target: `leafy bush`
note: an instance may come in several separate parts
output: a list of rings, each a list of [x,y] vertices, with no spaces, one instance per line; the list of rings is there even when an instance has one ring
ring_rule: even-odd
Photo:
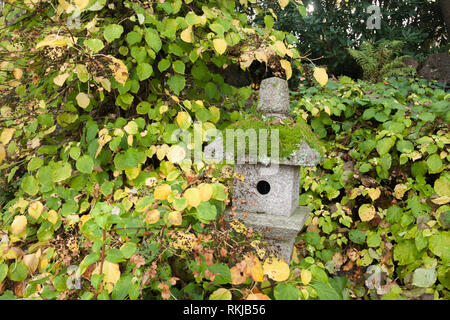
[[[450,190],[450,182],[448,146],[450,142],[449,122],[450,114],[448,108],[450,95],[440,89],[431,89],[430,84],[423,80],[393,78],[375,85],[342,77],[338,82],[330,81],[323,89],[319,87],[301,88],[294,99],[294,113],[310,122],[314,130],[327,144],[328,153],[322,165],[312,169],[302,169],[301,179],[303,191],[300,197],[301,204],[310,206],[314,213],[307,223],[308,227],[297,244],[300,266],[304,266],[307,258],[311,264],[322,263],[330,275],[345,275],[351,282],[350,296],[354,298],[389,299],[406,299],[449,298],[450,281],[449,257],[450,234],[448,230]]]

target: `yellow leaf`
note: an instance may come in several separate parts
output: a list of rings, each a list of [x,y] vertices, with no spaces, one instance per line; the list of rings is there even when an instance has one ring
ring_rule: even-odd
[[[155,199],[160,200],[166,200],[169,195],[171,192],[171,188],[169,185],[165,184],[159,186],[157,186],[154,191],[154,195]]]
[[[246,300],[271,300],[268,296],[262,293],[255,293],[257,294],[252,293],[247,296]]]
[[[227,48],[227,44],[225,40],[226,39],[214,39],[213,41],[214,49],[221,55],[225,52]]]
[[[73,38],[73,41],[71,37],[65,37],[54,34],[52,34],[47,36],[41,41],[36,45],[36,49],[47,46],[51,47],[55,47],[72,46],[77,40],[77,38]]]
[[[82,10],[87,7],[88,3],[89,5],[89,0],[74,0],[74,2],[76,6],[77,8],[78,6],[78,9]]]
[[[26,230],[27,222],[27,220],[25,216],[23,215],[17,215],[14,219],[11,225],[11,230],[14,235],[16,235],[20,234]]]
[[[66,80],[69,76],[69,72],[65,72],[67,73],[61,74],[59,75],[54,78],[53,79],[53,83],[57,85],[58,86],[62,86]]]
[[[279,5],[284,9],[289,3],[290,0],[278,0]]]
[[[195,188],[191,188],[187,189],[184,193],[184,196],[187,200],[188,201],[188,205],[192,207],[196,207],[200,204],[201,200],[201,197],[199,189],[194,187]]]
[[[41,202],[37,201],[33,202],[32,202],[29,207],[28,210],[29,215],[33,217],[34,219],[38,219],[40,216],[43,210],[43,205]]]
[[[163,160],[169,150],[169,146],[166,144],[159,146],[156,153],[157,155],[158,160]]]
[[[128,70],[126,66],[123,62],[123,61],[114,57],[110,56],[108,56],[112,61],[112,62],[109,66],[113,73],[113,76],[117,82],[122,83],[120,84],[125,85],[126,81],[129,77]]]
[[[255,256],[249,257],[247,256],[245,260],[247,265],[247,274],[251,276],[254,281],[258,282],[262,282],[263,280],[264,274],[263,270],[262,265],[258,258],[254,257]]]
[[[169,161],[175,164],[180,162],[185,158],[186,154],[185,150],[183,147],[176,145],[174,145],[168,150],[167,157]]]
[[[106,260],[103,263],[102,274],[104,274],[103,282],[108,292],[111,293],[112,291],[114,286],[120,278],[120,271],[119,264],[117,263],[112,263]],[[98,263],[97,266],[92,273],[93,274],[100,274],[100,269],[101,263]]]
[[[394,191],[394,195],[398,200],[402,199],[404,195],[408,188],[405,184],[399,184],[395,186]]]
[[[47,220],[53,224],[54,226],[58,220],[58,213],[54,210],[50,210],[47,215]]]
[[[23,73],[22,69],[16,68],[14,68],[13,71],[14,78],[17,80],[21,79],[21,78],[23,74]]]
[[[371,188],[368,190],[368,194],[369,196],[372,200],[373,201],[377,200],[380,197],[381,193],[380,189],[378,188]]]
[[[308,270],[305,269],[301,271],[301,280],[303,284],[304,285],[308,285],[310,282],[312,278],[312,273]]]
[[[84,109],[88,107],[90,102],[90,98],[89,97],[86,93],[80,92],[76,97],[77,104],[82,108]]]
[[[0,164],[6,157],[6,151],[3,145],[1,143],[0,145]]]
[[[376,211],[375,207],[371,205],[367,204],[363,204],[359,209],[359,215],[362,221],[366,221],[364,222],[370,221],[375,217]]]
[[[328,75],[325,69],[323,68],[315,68],[314,71],[313,77],[319,82],[322,87],[323,87],[327,84],[328,80]]]
[[[192,26],[189,26],[189,27],[182,31],[180,37],[181,35],[181,39],[186,42],[191,43],[193,42],[192,33]]]
[[[276,281],[284,281],[288,279],[289,277],[290,272],[288,264],[283,260],[281,260],[273,256],[271,256],[264,261],[263,268],[264,274],[267,274],[269,278],[270,278]]]
[[[281,65],[285,71],[286,75],[286,80],[289,80],[292,76],[292,72],[291,63],[288,61],[283,59],[283,60],[280,61]]]
[[[202,202],[206,202],[207,201],[211,198],[213,193],[213,189],[211,185],[209,184],[203,183],[197,186],[197,187],[200,193],[200,197]]]
[[[16,129],[12,128],[5,128],[2,132],[0,136],[0,143],[1,143],[5,146],[9,143],[12,138],[14,133]]]
[[[179,112],[177,115],[176,120],[179,127],[184,130],[187,130],[190,126],[192,122],[192,120],[190,116],[187,112]]]
[[[145,218],[145,222],[148,224],[153,224],[159,221],[160,217],[160,213],[159,211],[155,209],[147,213]]]
[[[23,257],[23,262],[27,267],[30,273],[34,273],[36,270],[39,264],[39,257],[36,255],[38,254],[28,254]]]
[[[285,45],[282,41],[278,40],[277,40],[274,45],[277,50],[283,56],[285,56],[287,52],[287,49]]]
[[[441,196],[443,197],[439,197],[435,199],[431,200],[432,202],[439,205],[443,205],[449,203],[450,201],[450,197],[448,196]]]
[[[168,218],[169,222],[173,225],[181,225],[182,223],[182,217],[181,213],[177,211],[174,211],[169,213]]]

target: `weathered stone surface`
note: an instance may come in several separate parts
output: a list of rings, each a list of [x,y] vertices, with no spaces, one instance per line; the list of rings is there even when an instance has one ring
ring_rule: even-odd
[[[284,165],[288,165],[306,167],[313,167],[320,163],[321,157],[318,151],[310,147],[307,143],[303,141],[297,150],[292,153],[290,157],[283,159],[278,159],[271,157],[263,157],[265,158],[258,157],[258,162],[265,165],[275,164]],[[216,160],[219,162],[224,159],[228,163],[236,163],[240,164],[249,163],[255,163],[255,161],[250,161],[250,157],[246,156],[238,159],[232,152],[224,152],[224,143],[222,138],[218,138],[204,148],[204,158],[208,160]]]
[[[291,216],[282,216],[267,214],[250,213],[246,214],[245,211],[238,210],[234,210],[234,216],[230,216],[231,209],[227,209],[225,212],[224,217],[227,222],[237,219],[241,220],[247,227],[252,227],[256,232],[260,232],[264,235],[264,239],[269,241],[273,245],[278,247],[283,257],[288,261],[290,260],[293,247],[296,236],[303,227],[310,213],[309,208],[300,206],[294,212]]]
[[[280,216],[290,216],[296,208],[298,204],[299,192],[299,167],[286,165],[273,165],[266,166],[262,164],[235,164],[235,173],[239,174],[243,176],[243,181],[236,179],[233,188],[233,206],[242,211],[264,213]]]
[[[288,82],[283,79],[275,77],[264,79],[261,83],[259,93],[259,100],[257,110],[258,111],[267,116],[272,116],[285,117],[290,113],[289,93]]]
[[[427,60],[419,71],[418,75],[428,80],[437,80],[446,83],[450,82],[450,53],[439,53],[437,54],[433,54],[429,56]]]

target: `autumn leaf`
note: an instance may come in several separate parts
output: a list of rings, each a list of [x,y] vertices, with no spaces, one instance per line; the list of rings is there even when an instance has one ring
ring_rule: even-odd
[[[214,49],[221,55],[225,52],[227,48],[227,44],[225,40],[226,39],[214,39],[213,41]]]
[[[276,281],[284,281],[288,279],[290,274],[290,272],[288,264],[283,260],[281,260],[273,256],[271,256],[264,261],[263,268],[264,274],[267,274],[269,278],[270,278]]]
[[[303,269],[301,272],[300,277],[301,275],[301,280],[303,284],[304,285],[308,285],[310,282],[312,278],[312,274],[309,270]]]
[[[26,229],[27,224],[27,220],[25,216],[21,215],[16,215],[11,225],[11,232],[15,235],[17,235],[23,233]]]
[[[84,109],[88,107],[90,103],[90,99],[88,95],[86,93],[80,92],[76,97],[77,104],[82,108]]]
[[[189,26],[189,27],[182,31],[180,36],[182,40],[188,43],[192,43],[193,42],[192,33],[192,26]]]
[[[271,300],[268,296],[262,293],[255,293],[257,294],[252,293],[247,296],[246,300]]]
[[[121,274],[118,263],[112,263],[106,260],[103,263],[102,271],[101,273],[105,275],[103,279],[104,286],[109,293],[111,293],[114,287],[114,286],[120,278],[120,274]],[[93,275],[96,274],[100,274],[100,271],[101,263],[98,263],[97,266],[92,273]]]
[[[369,204],[363,204],[359,209],[359,215],[362,221],[367,222],[367,221],[371,221],[375,216],[376,212],[375,207]]]
[[[405,184],[397,184],[394,189],[394,194],[395,198],[399,199],[400,200],[402,199],[404,195],[408,188]]]
[[[186,154],[185,150],[183,147],[176,145],[170,147],[167,153],[167,157],[169,161],[175,164],[180,162],[185,158]]]
[[[377,200],[380,197],[381,193],[380,189],[378,188],[371,188],[368,190],[368,194],[369,196],[372,200],[373,201]]]
[[[233,285],[239,285],[243,283],[247,279],[247,275],[242,272],[238,269],[239,268],[235,266],[231,268],[230,267],[231,281]]]
[[[292,72],[291,63],[288,61],[283,59],[283,60],[280,61],[281,65],[285,71],[286,75],[286,80],[289,80],[292,76]]]
[[[279,5],[284,9],[289,3],[290,0],[278,0]]]
[[[123,85],[125,85],[126,81],[129,77],[128,70],[126,66],[123,62],[123,61],[112,56],[106,56],[110,59],[111,59],[112,63],[109,64],[109,68],[112,70],[114,79]]]
[[[61,74],[53,78],[53,83],[58,86],[62,86],[66,80],[69,76],[69,72],[65,72],[67,73]]]
[[[203,202],[209,201],[213,194],[213,189],[211,185],[209,184],[203,183],[197,186],[197,187],[199,191],[201,200]]]
[[[159,211],[155,209],[147,213],[145,218],[145,222],[148,224],[153,224],[159,221],[160,217],[160,213]]]
[[[187,200],[188,201],[188,205],[192,207],[197,207],[201,202],[201,197],[199,189],[194,187],[195,188],[191,188],[187,189],[184,193],[184,196]]]
[[[0,164],[6,157],[6,151],[3,145],[1,143],[0,145]]]
[[[5,128],[2,132],[0,136],[0,143],[4,145],[5,146],[9,143],[12,138],[14,133],[16,129],[12,128]]]
[[[169,213],[168,218],[169,222],[173,225],[177,225],[177,226],[182,224],[182,216],[180,212],[176,211],[173,211]]]
[[[167,198],[171,192],[171,188],[168,184],[164,184],[159,186],[158,185],[155,189],[154,194],[155,199],[160,200],[167,200]]]
[[[32,202],[29,207],[28,210],[29,215],[33,217],[34,219],[38,219],[43,211],[43,204],[39,201],[34,201],[36,202]]]
[[[325,69],[323,68],[315,68],[314,71],[313,75],[315,79],[319,82],[319,84],[323,87],[327,84],[328,80],[328,75]]]
[[[71,46],[76,43],[77,39],[74,36],[73,40],[71,37],[67,37],[54,34],[49,34],[51,35],[46,36],[43,40],[38,43],[35,48],[37,49],[48,46],[49,47],[58,47]]]

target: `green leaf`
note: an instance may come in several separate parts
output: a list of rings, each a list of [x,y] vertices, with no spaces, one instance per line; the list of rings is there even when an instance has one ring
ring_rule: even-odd
[[[394,260],[398,261],[399,266],[400,265],[405,265],[413,263],[417,258],[418,254],[418,252],[414,241],[412,240],[406,240],[397,244],[394,248]]]
[[[215,206],[208,202],[203,202],[197,207],[197,211],[199,219],[202,220],[208,221],[213,220],[215,220],[217,215],[217,210]]]
[[[212,272],[216,274],[216,275],[213,282],[218,285],[222,285],[231,283],[231,274],[230,270],[228,266],[222,263],[217,263],[213,265],[208,267],[208,269]]]
[[[184,74],[185,70],[185,66],[183,62],[178,60],[173,62],[173,68],[175,72],[182,74]]]
[[[321,282],[315,282],[312,286],[316,291],[317,295],[319,298],[319,300],[342,300],[342,296],[329,284]]]
[[[123,244],[120,249],[121,252],[123,257],[127,259],[128,259],[136,252],[137,248],[137,247],[136,243],[132,242],[128,242],[124,244]]]
[[[169,68],[171,64],[170,60],[166,59],[161,59],[163,60],[160,60],[158,64],[158,68],[160,72],[163,72]]]
[[[168,79],[167,83],[172,91],[176,94],[178,95],[184,88],[186,83],[185,78],[180,75],[173,75]]]
[[[377,151],[380,155],[381,156],[388,153],[390,149],[394,146],[395,142],[395,138],[394,137],[390,137],[388,138],[384,138],[378,141],[376,147]]]
[[[232,295],[230,291],[228,289],[222,288],[220,288],[216,290],[210,295],[209,300],[230,300],[232,299]]]
[[[7,266],[4,262],[3,264],[0,264],[0,283],[2,283],[2,281],[6,278],[8,271],[8,264]]]
[[[362,245],[365,243],[366,236],[364,232],[360,230],[356,229],[354,229],[349,231],[349,239],[353,242]]]
[[[104,46],[103,42],[99,39],[88,39],[84,41],[84,45],[86,46],[95,53],[96,53],[103,49],[104,47]]]
[[[132,277],[131,273],[126,275],[122,276],[119,280],[115,285],[113,290],[111,294],[111,298],[114,300],[124,300],[128,294],[128,292],[132,284]]]
[[[436,282],[437,278],[437,274],[435,269],[431,269],[419,268],[414,271],[413,275],[412,284],[418,287],[426,288],[430,287]]]
[[[21,184],[22,190],[23,190],[27,193],[32,196],[36,195],[39,191],[39,187],[37,179],[33,176],[28,176],[23,179]]]
[[[122,34],[124,30],[122,26],[117,24],[111,24],[107,26],[104,29],[103,35],[107,42],[109,43],[115,40],[115,39],[119,39]]]
[[[153,71],[153,69],[151,65],[147,63],[141,63],[137,65],[136,71],[140,81],[147,79],[152,75]]]
[[[291,284],[282,282],[278,284],[277,284],[275,288],[274,289],[274,296],[276,300],[299,300],[300,296],[300,290]]]
[[[9,271],[8,276],[10,280],[18,282],[24,281],[27,278],[28,274],[28,268],[22,261],[20,262],[11,263],[9,267]]]
[[[89,155],[85,155],[81,157],[76,161],[76,167],[80,172],[88,174],[92,173],[94,165],[94,160]]]
[[[443,163],[439,155],[438,154],[434,154],[430,156],[429,156],[427,160],[426,161],[429,169],[431,173],[434,173],[439,172],[443,165]]]
[[[429,242],[429,248],[431,252],[437,256],[441,257],[444,261],[450,261],[450,232],[446,231],[443,231],[430,237]]]
[[[153,29],[146,29],[144,33],[145,33],[145,40],[146,42],[156,53],[160,51],[162,47],[162,42],[157,31]]]
[[[135,31],[132,31],[128,33],[126,37],[126,40],[130,46],[131,46],[137,43],[141,42],[142,38],[141,34]]]

